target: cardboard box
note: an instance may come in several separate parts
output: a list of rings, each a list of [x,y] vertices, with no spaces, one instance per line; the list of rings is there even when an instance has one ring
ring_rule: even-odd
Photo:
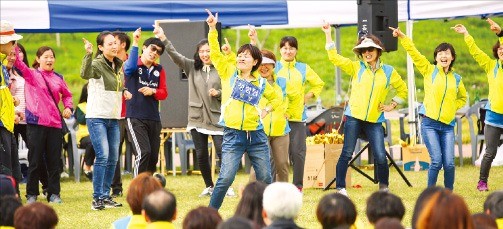
[[[336,166],[342,151],[342,144],[317,144],[313,145],[307,145],[306,157],[305,164],[303,182],[303,188],[324,188],[328,183],[332,181],[336,174]],[[346,186],[349,187],[351,186],[351,170],[349,167],[346,177]],[[329,187],[335,188],[335,182]]]
[[[403,147],[402,148],[403,167],[404,171],[417,171],[428,170],[431,162],[426,146],[422,144],[418,144],[418,145]]]

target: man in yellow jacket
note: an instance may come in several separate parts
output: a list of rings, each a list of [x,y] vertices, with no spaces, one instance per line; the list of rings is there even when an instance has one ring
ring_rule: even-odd
[[[21,35],[16,34],[13,25],[9,22],[1,19],[0,26],[0,62],[1,66],[0,75],[0,173],[13,176],[16,180],[17,185],[22,179],[18,157],[17,146],[13,133],[14,129],[15,112],[14,107],[14,99],[8,87],[9,74],[3,62],[15,46],[18,40],[22,39]],[[19,194],[19,188],[16,184],[17,193]]]

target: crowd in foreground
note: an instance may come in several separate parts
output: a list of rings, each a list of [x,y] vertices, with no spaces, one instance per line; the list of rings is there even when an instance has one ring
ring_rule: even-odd
[[[295,221],[302,207],[303,201],[303,195],[293,184],[282,182],[275,182],[268,185],[259,181],[249,182],[240,193],[240,200],[236,208],[234,216],[224,220],[215,208],[201,206],[192,209],[184,216],[177,215],[177,203],[175,195],[168,191],[155,176],[147,172],[140,174],[131,181],[126,198],[132,214],[112,222],[111,228],[117,229],[126,228],[175,228],[173,221],[182,220],[182,229],[231,229],[288,228],[292,229],[301,228]],[[495,191],[488,196],[483,205],[483,212],[471,214],[463,198],[446,188],[436,186],[426,188],[418,197],[413,210],[411,228],[426,229],[430,228],[497,229],[503,228],[503,190]],[[355,205],[348,197],[339,193],[330,193],[321,198],[316,208],[316,216],[323,229],[357,229],[361,228],[394,229],[405,228],[401,222],[405,213],[405,207],[400,197],[388,192],[380,190],[375,192],[369,196],[366,202],[365,216],[358,215]],[[40,202],[22,205],[15,190],[15,180],[11,177],[0,174],[0,228],[37,229],[55,228],[58,223],[58,216],[51,206]],[[365,224],[363,217],[367,219]]]

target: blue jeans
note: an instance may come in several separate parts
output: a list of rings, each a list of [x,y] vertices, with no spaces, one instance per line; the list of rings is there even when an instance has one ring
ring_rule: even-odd
[[[95,199],[101,199],[109,197],[111,184],[113,179],[116,165],[118,158],[118,153],[120,134],[118,120],[112,119],[88,118],[86,121],[90,135],[91,141],[95,151],[96,157],[93,174],[93,190],[94,188],[93,197]]]
[[[247,152],[255,171],[257,180],[270,184],[272,181],[270,156],[268,144],[268,138],[263,130],[249,131],[244,131],[228,128],[224,128],[222,148],[222,156],[221,169],[212,194],[209,206],[219,210],[227,191],[233,182],[241,161],[244,152]]]
[[[454,179],[455,175],[454,152],[454,127],[432,119],[423,116],[421,128],[423,140],[428,150],[431,160],[428,172],[428,187],[435,186],[440,169],[444,168],[444,186],[449,189],[453,190]]]
[[[377,176],[380,186],[389,186],[389,168],[387,163],[385,146],[384,143],[384,131],[382,123],[373,123],[357,119],[350,116],[346,116],[347,118],[344,128],[344,142],[342,152],[336,167],[336,189],[346,188],[345,178],[347,173],[348,165],[354,151],[357,140],[362,132],[366,135],[370,145],[371,152],[373,153],[375,162],[377,167]]]

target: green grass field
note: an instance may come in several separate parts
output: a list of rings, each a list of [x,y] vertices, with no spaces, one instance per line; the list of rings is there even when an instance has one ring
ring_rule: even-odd
[[[64,202],[58,205],[52,203],[59,217],[58,228],[109,228],[113,221],[130,213],[124,196],[117,199],[117,201],[123,203],[125,207],[98,211],[89,210],[92,199],[92,183],[84,177],[81,183],[76,183],[71,179],[63,179],[61,186],[61,195]],[[210,197],[198,198],[199,193],[205,188],[201,175],[177,176],[167,175],[167,188],[177,196],[178,217],[175,222],[176,228],[180,228],[184,217],[191,209],[200,206],[208,206]],[[408,187],[395,169],[390,168],[390,191],[402,198],[407,211],[402,222],[405,226],[410,226],[412,212],[416,199],[421,191],[426,187],[427,172],[405,172],[406,176],[414,187]],[[463,197],[472,213],[482,212],[483,203],[489,192],[480,192],[475,189],[478,179],[479,167],[471,166],[469,161],[465,159],[465,166],[456,168],[455,193]],[[316,219],[315,212],[318,202],[324,195],[333,191],[323,191],[319,189],[304,189],[303,206],[299,216],[296,221],[301,226],[305,228],[321,228]],[[352,185],[360,184],[363,188],[348,188],[348,192],[357,209],[359,218],[366,222],[365,212],[366,200],[378,187],[361,175],[352,171]],[[489,185],[491,191],[503,189],[503,167],[493,167],[490,174]],[[231,218],[239,200],[239,196],[234,198],[226,198],[219,212],[224,219]],[[241,171],[232,186],[236,191],[248,182],[248,175]],[[131,180],[131,176],[123,176],[123,186],[126,191]],[[438,184],[443,185],[443,172],[440,172]],[[21,185],[21,193],[25,195],[25,185]],[[372,170],[366,172],[372,175]],[[39,200],[44,199],[40,195]]]

